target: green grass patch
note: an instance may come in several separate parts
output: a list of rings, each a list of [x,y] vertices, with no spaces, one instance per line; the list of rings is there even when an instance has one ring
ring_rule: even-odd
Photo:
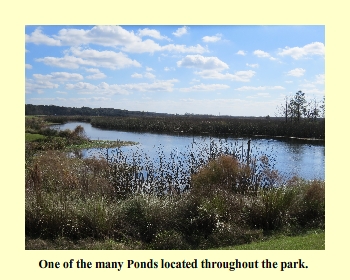
[[[286,236],[274,237],[268,240],[241,245],[216,248],[212,248],[212,250],[325,250],[325,232],[320,230],[317,231],[311,232],[304,235],[296,236]],[[48,240],[37,238],[32,238],[26,237],[25,246],[27,250],[127,250],[140,249],[138,243],[128,244],[117,242],[111,239],[101,240],[95,240],[90,238],[73,241],[66,238],[58,238],[54,240]]]
[[[98,140],[90,140],[83,142],[84,143],[68,145],[65,149],[69,151],[79,149],[102,148],[118,148],[122,146],[136,145],[137,143],[130,141],[122,141],[116,140],[118,141]]]
[[[307,234],[298,236],[282,236],[274,237],[270,239],[265,241],[253,242],[248,244],[233,246],[218,248],[220,250],[325,250],[325,232],[320,230],[317,231],[309,232]]]
[[[137,244],[129,245],[117,242],[113,240],[109,239],[104,240],[100,241],[101,240],[95,240],[90,238],[73,241],[66,238],[58,238],[55,240],[46,240],[38,238],[31,238],[25,237],[25,249],[28,250],[133,250],[140,249]]]
[[[25,133],[25,142],[30,142],[35,141],[39,139],[43,139],[46,137],[43,135],[39,134]]]

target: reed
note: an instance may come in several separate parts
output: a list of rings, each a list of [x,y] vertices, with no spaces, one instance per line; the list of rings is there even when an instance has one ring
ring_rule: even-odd
[[[305,181],[297,178],[286,180],[273,170],[273,160],[253,146],[243,146],[239,143],[228,143],[224,140],[216,141],[212,139],[208,142],[194,142],[183,152],[179,153],[175,150],[166,156],[162,147],[157,147],[156,158],[151,158],[139,148],[128,154],[118,149],[100,149],[96,157],[84,158],[51,148],[33,153],[30,160],[26,161],[25,190],[25,232],[28,239],[38,238],[52,242],[56,240],[69,240],[75,244],[89,238],[96,241],[111,240],[116,248],[145,249],[205,249],[214,247],[243,244],[258,240],[271,231],[276,231],[290,234],[312,228],[324,228],[325,206],[325,187],[322,181]],[[64,132],[68,141],[84,138],[83,131],[78,128],[71,132]]]

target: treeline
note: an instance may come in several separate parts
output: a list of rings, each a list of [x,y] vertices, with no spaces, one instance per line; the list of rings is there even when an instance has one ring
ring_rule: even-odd
[[[83,107],[79,108],[73,107],[67,107],[51,105],[39,105],[25,104],[25,115],[42,115],[55,116],[53,115],[60,116],[121,116],[119,117],[126,116],[164,116],[169,114],[159,113],[139,111],[131,111],[119,109],[109,108],[97,108]]]

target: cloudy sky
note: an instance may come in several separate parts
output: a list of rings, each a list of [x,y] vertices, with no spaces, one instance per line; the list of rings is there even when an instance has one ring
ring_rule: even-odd
[[[299,90],[305,92],[308,99],[321,100],[325,93],[324,87],[325,69],[325,26],[224,26],[220,25],[180,26],[169,25],[141,26],[55,26],[26,26],[25,31],[25,100],[26,104],[55,105],[73,107],[99,107],[183,114],[187,113],[241,116],[274,116],[278,105],[282,103],[286,96],[290,96]]]

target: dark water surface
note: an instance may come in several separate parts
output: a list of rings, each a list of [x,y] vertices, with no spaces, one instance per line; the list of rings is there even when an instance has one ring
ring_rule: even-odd
[[[241,154],[243,144],[243,158],[245,158],[247,147],[248,138],[226,138],[220,139],[216,137],[202,136],[190,136],[143,133],[128,132],[108,130],[104,130],[92,127],[90,123],[73,122],[62,125],[51,126],[62,130],[69,129],[73,130],[78,125],[83,126],[88,137],[92,140],[117,140],[138,142],[140,145],[128,147],[122,147],[121,151],[126,154],[136,153],[149,156],[151,158],[157,159],[160,152],[166,157],[170,157],[173,154],[181,154],[187,151],[194,149],[202,153],[206,148],[209,152],[209,142],[214,142],[224,150],[227,147],[234,147]],[[320,143],[311,141],[287,140],[283,140],[267,138],[251,138],[251,152],[252,156],[257,156],[265,154],[269,157],[274,165],[274,169],[278,170],[282,174],[288,177],[295,175],[308,180],[317,179],[325,179],[325,147],[324,142]],[[96,155],[99,153],[106,153],[106,149],[103,151],[96,149],[90,149],[82,151],[84,157]],[[113,151],[109,149],[108,153],[113,154]],[[195,156],[202,156],[196,153]]]

